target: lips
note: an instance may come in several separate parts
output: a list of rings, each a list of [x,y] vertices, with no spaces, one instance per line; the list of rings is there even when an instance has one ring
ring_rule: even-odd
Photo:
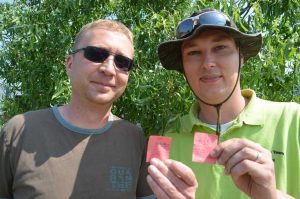
[[[203,75],[200,77],[200,81],[204,82],[205,83],[212,83],[216,82],[220,79],[221,79],[222,76],[220,75],[214,74],[210,74],[212,75]]]
[[[90,82],[98,88],[107,89],[109,89],[115,87],[114,85],[110,83],[106,83],[97,81],[92,81]]]

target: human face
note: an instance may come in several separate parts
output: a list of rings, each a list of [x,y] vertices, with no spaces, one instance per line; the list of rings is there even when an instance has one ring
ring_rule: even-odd
[[[115,65],[113,54],[118,54],[123,55],[131,59],[133,58],[133,46],[129,39],[125,35],[121,33],[97,28],[99,29],[92,29],[87,31],[77,46],[77,49],[83,48],[89,46],[94,46],[104,48],[110,51],[111,55],[102,63],[95,63],[85,58],[82,51],[68,57],[66,66],[68,75],[70,77],[72,88],[72,100],[81,103],[89,102],[93,104],[110,105],[119,97],[122,95],[127,85],[129,72],[118,69]]]
[[[224,32],[219,30],[207,30],[202,32],[196,37],[190,40],[184,41],[181,47],[184,72],[188,82],[191,88],[198,98],[210,104],[217,104],[222,102],[229,96],[233,89],[238,77],[239,55],[238,49],[233,38]],[[238,83],[236,90],[240,89],[239,85]]]

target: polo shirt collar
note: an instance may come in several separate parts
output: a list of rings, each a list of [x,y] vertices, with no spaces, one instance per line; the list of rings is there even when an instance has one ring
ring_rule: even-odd
[[[246,107],[245,108],[236,119],[237,122],[244,122],[245,124],[252,125],[263,125],[264,123],[264,119],[265,117],[263,109],[264,109],[264,104],[263,104],[261,99],[257,98],[256,94],[253,90],[247,89],[246,90],[242,90],[242,95],[250,100]]]
[[[233,125],[238,125],[242,126],[243,124],[252,125],[263,125],[264,118],[263,105],[260,99],[256,97],[256,93],[252,90],[248,89],[241,91],[243,96],[250,99],[250,100],[246,107],[245,108],[238,116],[234,121]],[[182,118],[181,123],[181,127],[183,132],[192,132],[192,128],[195,126],[199,126],[208,127],[207,125],[198,119],[198,114],[200,107],[199,108],[199,104],[196,100],[192,105],[189,112],[186,116]]]

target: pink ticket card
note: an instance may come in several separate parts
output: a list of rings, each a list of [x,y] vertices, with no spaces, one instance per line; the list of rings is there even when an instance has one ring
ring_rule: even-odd
[[[148,143],[147,152],[146,162],[151,162],[149,161],[153,158],[156,158],[163,161],[167,159],[169,159],[170,149],[172,138],[163,136],[150,136],[149,139]]]
[[[196,132],[194,135],[194,142],[192,160],[193,162],[197,162],[215,164],[216,162],[216,158],[213,158],[209,155],[212,150],[217,146],[218,142],[218,136],[213,134],[204,133]]]

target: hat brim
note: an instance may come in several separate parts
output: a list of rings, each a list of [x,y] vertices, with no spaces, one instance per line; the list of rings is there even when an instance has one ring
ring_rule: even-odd
[[[220,26],[214,25],[202,25],[195,30],[190,36],[182,39],[174,40],[169,41],[161,43],[158,47],[158,55],[162,66],[168,70],[176,70],[183,73],[182,59],[181,52],[181,45],[183,41],[189,40],[193,38],[198,35],[201,31],[209,29],[217,29],[225,32],[231,36],[234,40],[240,43],[240,47],[244,58],[244,62],[250,58],[256,56],[260,50],[262,45],[262,37],[261,33],[251,34],[246,34],[239,31],[233,28],[229,27]]]

